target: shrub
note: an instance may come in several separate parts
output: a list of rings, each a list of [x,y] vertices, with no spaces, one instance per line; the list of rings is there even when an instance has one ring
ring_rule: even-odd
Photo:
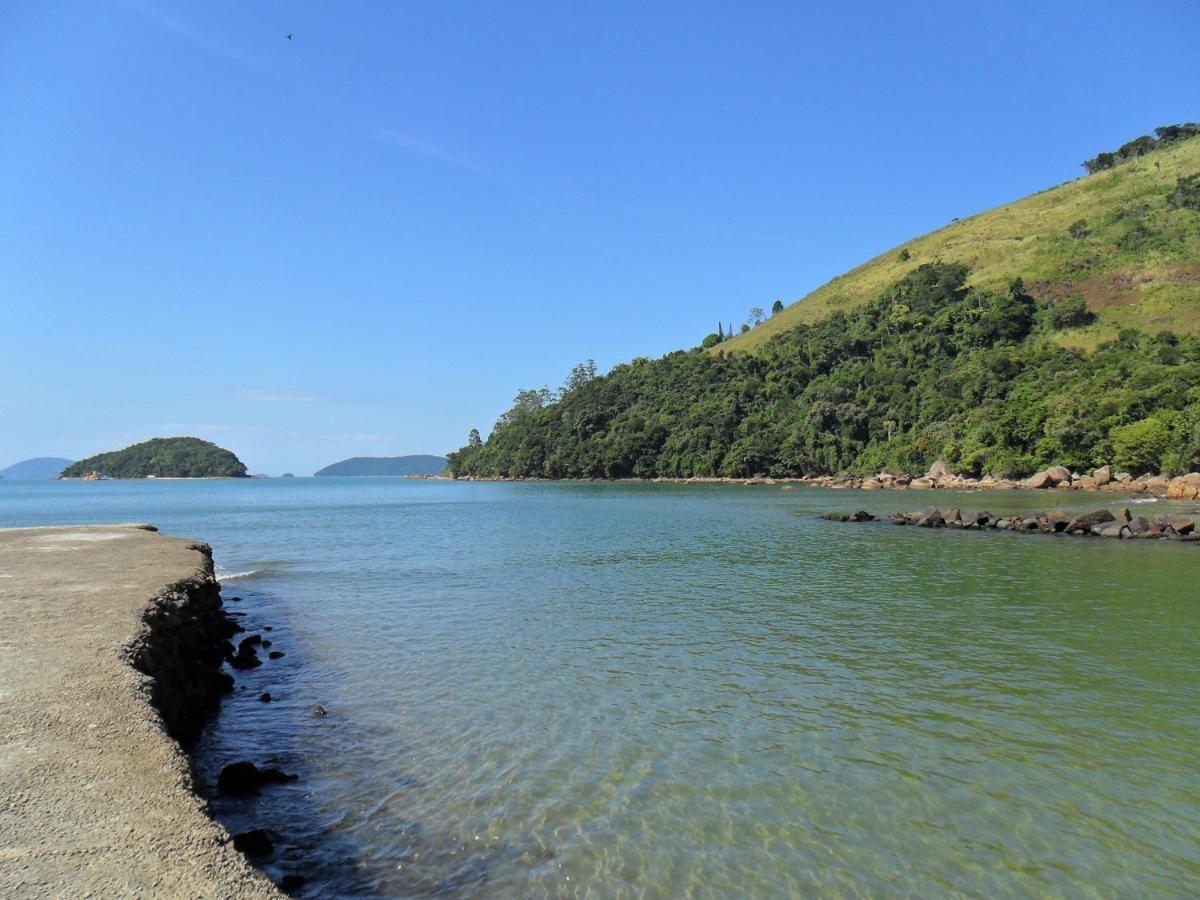
[[[1166,457],[1175,451],[1175,427],[1181,420],[1180,413],[1165,409],[1138,421],[1113,428],[1111,433],[1116,465],[1137,474],[1158,473],[1168,466]]]
[[[1200,172],[1195,174],[1179,177],[1175,188],[1168,197],[1168,205],[1173,208],[1200,210]]]
[[[910,251],[906,247],[899,252],[896,259],[900,262],[906,262],[911,259],[911,255]]]
[[[1056,302],[1050,307],[1048,317],[1050,326],[1056,330],[1081,326],[1089,324],[1095,320],[1095,314],[1088,308],[1085,299],[1080,295],[1071,295]]]
[[[1087,220],[1081,218],[1072,224],[1069,228],[1069,233],[1072,238],[1081,239],[1085,237],[1090,233],[1089,230]]]
[[[716,333],[711,333],[704,337],[701,343],[702,348],[708,349],[722,342],[722,338]]]

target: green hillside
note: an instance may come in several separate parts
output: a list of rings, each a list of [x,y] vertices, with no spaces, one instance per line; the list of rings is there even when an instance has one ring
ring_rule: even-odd
[[[1127,326],[1152,333],[1169,329],[1186,334],[1200,334],[1200,221],[1191,210],[1172,207],[1167,200],[1181,178],[1200,172],[1200,136],[1161,147],[1136,159],[953,223],[891,249],[828,282],[750,331],[718,345],[723,350],[758,351],[773,337],[799,324],[816,322],[835,310],[848,310],[867,302],[917,265],[937,261],[965,263],[970,269],[970,285],[991,290],[1000,289],[1020,276],[1032,295],[1043,300],[1078,294],[1097,315],[1094,324],[1057,337],[1058,341],[1092,349]],[[1085,222],[1072,236],[1072,225]]]
[[[92,473],[109,478],[128,479],[153,477],[162,478],[239,478],[247,476],[246,466],[230,451],[209,442],[193,437],[153,438],[120,450],[103,453],[76,462],[64,469],[60,478],[82,478]]]
[[[622,364],[600,378],[588,366],[578,366],[561,393],[523,389],[484,443],[477,434],[448,460],[452,474],[491,477],[790,476],[844,472],[921,472],[939,457],[969,475],[1023,476],[1052,464],[1085,470],[1108,462],[1140,474],[1200,469],[1200,138],[1192,137],[1117,164],[1113,168],[949,227],[868,262],[733,341]],[[1127,145],[1147,149],[1155,144],[1148,138]]]

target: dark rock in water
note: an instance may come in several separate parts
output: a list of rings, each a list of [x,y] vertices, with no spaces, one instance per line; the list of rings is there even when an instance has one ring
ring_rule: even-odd
[[[1040,526],[1037,518],[1031,517],[1027,517],[1020,520],[1019,527],[1025,530],[1038,530]]]
[[[230,598],[231,602],[242,602],[242,598],[239,596],[235,596]]]
[[[273,631],[273,626],[263,626],[263,630],[269,632]]]
[[[1193,519],[1189,517],[1175,517],[1170,520],[1169,525],[1174,532],[1180,535],[1188,535],[1194,532],[1195,527],[1195,523]]]
[[[263,639],[261,642],[261,646],[265,648],[269,648],[272,644],[271,640]]]
[[[1089,533],[1094,526],[1116,521],[1116,517],[1106,508],[1078,515],[1068,526],[1066,530],[1069,533]]]
[[[875,520],[875,516],[872,514],[864,510],[860,510],[853,513],[848,517],[848,521],[855,522],[867,522]]]
[[[282,878],[279,884],[280,888],[285,891],[293,891],[303,887],[307,880],[305,877],[297,874],[285,874]]]
[[[286,773],[276,768],[260,769],[250,761],[240,761],[226,766],[221,771],[218,777],[218,787],[225,794],[244,794],[256,791],[265,784],[287,782],[297,780],[298,776]]]
[[[273,698],[270,692],[264,692],[260,694],[258,699],[263,702],[271,702]]]
[[[944,525],[945,521],[941,512],[935,507],[931,507],[919,515],[915,522],[918,527],[940,527]]]
[[[253,634],[241,640],[239,644],[239,651],[245,647],[251,647],[261,645],[263,639],[260,634]]]
[[[1123,516],[1126,523],[1131,522],[1133,518],[1132,513],[1127,506],[1123,511]]]
[[[256,856],[263,856],[271,854],[274,848],[270,837],[264,829],[256,828],[233,836],[232,842],[235,848],[244,853]]]
[[[256,651],[251,646],[243,645],[240,646],[237,654],[226,657],[228,663],[234,668],[240,670],[244,670],[253,668],[262,665],[262,662],[257,655]]]
[[[312,707],[311,712],[311,716],[318,717],[325,716],[327,713],[326,709],[322,706],[318,704]]]
[[[286,654],[282,651],[272,651],[268,653],[268,657],[273,660],[283,658]]]
[[[1151,532],[1151,526],[1149,521],[1145,518],[1141,516],[1136,516],[1128,520],[1128,526],[1131,533],[1135,535],[1147,534]]]

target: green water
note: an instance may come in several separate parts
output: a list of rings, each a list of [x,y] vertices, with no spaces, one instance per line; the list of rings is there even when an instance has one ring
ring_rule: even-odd
[[[268,825],[295,837],[316,897],[326,892],[482,896],[1195,896],[1200,880],[1200,546],[834,524],[817,518],[823,510],[920,508],[931,502],[993,511],[1098,505],[1096,496],[866,493],[758,486],[455,484],[367,479],[298,480],[283,482],[0,486],[4,523],[144,519],[212,542],[226,570],[256,572],[226,587],[244,595],[250,623],[270,621],[287,660],[250,673],[202,748],[201,768],[285,747],[303,782],[247,806],[217,805],[232,822]],[[261,688],[279,692],[281,702],[265,705],[246,698]],[[305,714],[314,701],[331,711],[319,720]],[[1138,512],[1189,509],[1162,502]]]

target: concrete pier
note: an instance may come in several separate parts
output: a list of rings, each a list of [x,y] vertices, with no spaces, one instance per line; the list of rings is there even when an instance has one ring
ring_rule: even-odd
[[[219,607],[210,553],[205,544],[158,534],[144,525],[0,529],[0,897],[95,896],[278,897],[277,888],[231,847],[227,831],[207,816],[203,800],[195,793],[187,757],[163,724],[192,714],[197,702],[188,669],[177,666],[190,647],[188,631]]]

